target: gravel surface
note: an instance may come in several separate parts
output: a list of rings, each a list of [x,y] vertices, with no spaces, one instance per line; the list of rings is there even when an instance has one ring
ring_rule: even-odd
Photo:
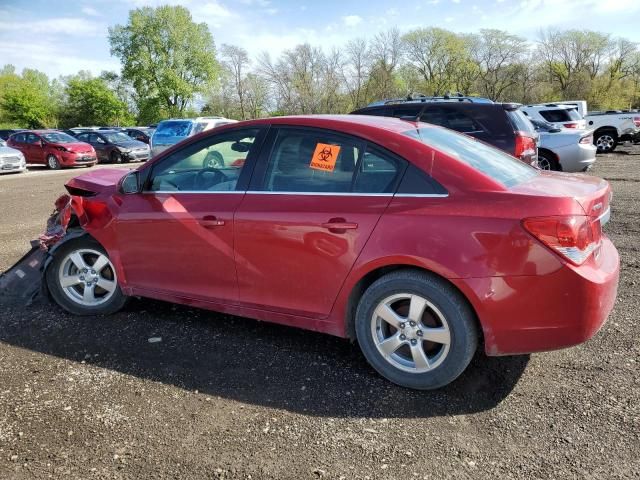
[[[486,358],[479,353],[466,373],[449,387],[435,392],[416,392],[396,387],[376,375],[367,365],[357,347],[334,337],[152,301],[134,301],[123,312],[106,318],[75,318],[48,304],[0,309],[0,479],[45,478],[341,479],[542,478],[610,479],[640,477],[640,349],[637,313],[640,309],[640,148],[636,147],[600,157],[592,173],[610,179],[614,190],[612,220],[607,230],[621,253],[622,273],[617,304],[603,331],[586,344],[567,350],[521,357]],[[0,270],[6,269],[28,249],[28,242],[40,232],[64,181],[80,172],[76,170],[0,178]]]

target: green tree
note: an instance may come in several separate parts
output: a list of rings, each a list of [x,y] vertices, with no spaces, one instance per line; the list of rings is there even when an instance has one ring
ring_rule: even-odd
[[[109,39],[112,54],[122,61],[122,78],[131,82],[137,93],[138,108],[148,120],[155,114],[158,118],[165,115],[178,116],[182,114],[198,93],[203,93],[216,79],[218,71],[214,41],[205,23],[194,23],[188,9],[178,6],[162,6],[157,8],[145,7],[129,11],[128,24],[109,27]]]
[[[36,70],[28,69],[23,70],[22,75],[17,75],[12,67],[6,65],[0,73],[0,85],[2,89],[0,96],[0,103],[3,121],[23,127],[33,128],[52,127],[57,125],[57,119],[56,115],[58,106],[52,87],[46,74]]]
[[[66,99],[62,113],[62,122],[65,127],[97,125],[124,125],[133,123],[133,119],[124,102],[119,99],[114,91],[110,89],[105,80],[98,78],[88,78],[82,73],[67,80],[65,91]]]

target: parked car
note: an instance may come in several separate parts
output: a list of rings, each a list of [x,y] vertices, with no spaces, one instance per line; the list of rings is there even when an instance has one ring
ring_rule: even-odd
[[[23,131],[27,131],[24,129],[4,129],[0,130],[0,140],[4,140],[4,141],[8,140],[9,136],[15,133],[17,133]]]
[[[594,143],[600,153],[612,152],[620,142],[636,142],[640,141],[640,113],[628,111],[608,111],[606,112],[591,112],[585,118],[587,124],[587,128],[594,129]]]
[[[4,173],[19,172],[26,172],[26,161],[24,155],[18,150],[7,146],[6,140],[0,140],[0,174]]]
[[[550,104],[532,105],[521,106],[522,112],[531,120],[541,121],[551,123],[554,127],[559,128],[583,130],[586,128],[586,121],[579,112],[577,106],[551,103]]]
[[[82,166],[92,166],[97,162],[96,153],[90,145],[62,132],[54,130],[34,130],[16,133],[10,136],[7,142],[8,146],[21,151],[29,164],[45,164],[51,169],[59,169],[63,167]]]
[[[531,124],[519,109],[520,104],[502,103],[494,103],[489,100],[475,97],[419,97],[418,101],[414,98],[391,100],[375,103],[350,113],[358,115],[371,115],[395,117],[412,120],[418,119],[421,121],[441,126],[472,136],[492,145],[512,155],[526,163],[535,166],[537,161],[537,134]]]
[[[88,143],[95,149],[99,162],[106,162],[117,163],[135,161],[147,161],[150,157],[150,149],[148,145],[142,142],[133,139],[121,131],[100,130],[98,131],[84,132],[77,135],[78,139]]]
[[[374,116],[330,115],[259,119],[216,128],[189,139],[132,171],[106,169],[71,179],[66,186],[75,199],[72,203],[82,227],[54,246],[45,276],[50,294],[64,309],[79,315],[110,314],[122,308],[130,296],[155,298],[357,339],[367,360],[380,374],[401,386],[423,389],[437,388],[451,382],[465,369],[480,344],[488,355],[508,355],[567,347],[585,341],[598,331],[614,304],[619,271],[618,252],[600,228],[609,218],[610,185],[593,176],[546,173],[471,137],[423,123]],[[223,156],[223,166],[211,168],[203,161],[213,151]]]
[[[152,136],[155,130],[151,128],[147,127],[136,127],[134,128],[128,128],[124,130],[127,135],[134,139],[145,143],[150,144]]]
[[[555,128],[552,123],[536,120],[530,120],[540,135],[538,146],[538,165],[540,169],[570,172],[585,172],[595,163],[597,149],[593,144],[593,131]]]
[[[221,117],[200,117],[193,119],[173,119],[160,121],[151,139],[152,157],[188,137],[207,130],[223,125],[237,122],[233,120]]]

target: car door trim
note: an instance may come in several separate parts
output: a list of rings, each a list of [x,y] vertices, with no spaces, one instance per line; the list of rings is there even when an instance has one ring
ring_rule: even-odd
[[[245,192],[248,194],[273,195],[289,195],[294,196],[298,195],[307,196],[348,196],[352,197],[355,196],[378,197],[392,197],[395,195],[392,193],[369,193],[347,192],[307,192],[285,191],[256,191],[253,190]]]

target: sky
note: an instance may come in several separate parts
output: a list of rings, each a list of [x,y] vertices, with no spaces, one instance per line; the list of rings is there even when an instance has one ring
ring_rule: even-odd
[[[190,10],[195,21],[207,23],[217,46],[225,43],[243,46],[253,58],[266,50],[274,57],[287,48],[305,42],[328,49],[345,44],[350,39],[360,37],[369,38],[392,27],[398,27],[401,32],[420,27],[436,26],[459,32],[476,32],[483,28],[499,28],[535,41],[540,30],[549,27],[568,29],[590,29],[640,42],[640,0],[419,0],[398,2],[374,0],[361,1],[337,0],[177,0],[0,0],[0,65],[13,64],[19,71],[25,68],[36,68],[53,77],[74,74],[81,70],[88,70],[97,75],[104,70],[119,70],[119,61],[110,56],[107,32],[109,26],[126,23],[130,9],[143,6],[157,6],[161,4],[183,5]]]

